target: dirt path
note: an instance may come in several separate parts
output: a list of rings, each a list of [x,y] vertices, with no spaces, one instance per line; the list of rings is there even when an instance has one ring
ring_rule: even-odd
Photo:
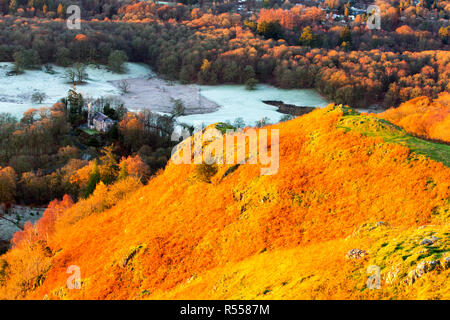
[[[210,113],[218,110],[220,106],[213,102],[201,96],[199,91],[199,87],[195,85],[184,85],[173,82],[169,82],[155,77],[150,79],[146,78],[137,78],[125,80],[129,83],[129,92],[120,96],[121,100],[123,100],[127,108],[134,111],[146,108],[152,111],[166,113],[170,112],[174,104],[174,100],[179,99],[184,103],[186,115]],[[115,87],[119,88],[120,81],[110,81]]]

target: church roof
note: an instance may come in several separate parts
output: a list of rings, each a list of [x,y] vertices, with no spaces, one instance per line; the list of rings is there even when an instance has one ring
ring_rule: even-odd
[[[113,122],[113,120],[109,118],[109,117],[104,114],[100,112],[98,112],[94,115],[93,120],[94,120],[102,122]]]

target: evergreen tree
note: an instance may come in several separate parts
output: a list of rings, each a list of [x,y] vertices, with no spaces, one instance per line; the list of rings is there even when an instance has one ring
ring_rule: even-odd
[[[102,166],[102,181],[107,185],[111,184],[116,180],[118,173],[118,165],[115,156],[113,152],[113,146],[111,145],[112,146],[107,146],[102,149],[103,156],[100,158]]]
[[[76,92],[76,88],[73,84],[73,88],[69,90],[69,92],[67,100],[66,99],[69,112],[69,121],[72,123],[76,123],[82,120],[82,109],[84,104],[84,100],[81,94]]]
[[[18,51],[13,54],[14,62],[14,69],[17,73],[21,73],[26,69],[31,69],[36,68],[40,66],[41,62],[39,55],[37,51],[33,49],[29,49],[29,50]]]
[[[94,191],[97,185],[101,180],[100,177],[100,173],[98,168],[97,159],[95,159],[93,165],[93,167],[91,171],[87,185],[84,191],[84,198],[88,198]]]
[[[257,79],[251,78],[249,79],[245,82],[245,86],[246,90],[255,90],[258,83]]]
[[[124,63],[128,60],[128,58],[125,52],[120,50],[115,50],[109,55],[108,60],[108,67],[109,67],[111,71],[118,73],[122,73],[126,71],[124,67]]]
[[[254,79],[256,74],[253,67],[249,65],[247,65],[244,69],[242,76],[242,82],[245,83],[250,79]]]
[[[120,165],[120,170],[118,176],[118,180],[122,180],[128,177],[129,174],[128,173],[127,166],[125,162],[122,162]]]

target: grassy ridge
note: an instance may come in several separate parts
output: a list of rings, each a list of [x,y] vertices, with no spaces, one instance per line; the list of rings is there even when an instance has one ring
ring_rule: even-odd
[[[342,128],[348,131],[353,130],[361,133],[367,136],[376,137],[380,137],[387,143],[397,143],[408,147],[411,151],[421,155],[425,155],[432,159],[440,162],[449,167],[450,165],[450,146],[448,145],[432,142],[415,137],[407,133],[401,128],[393,124],[386,120],[359,114],[348,110],[344,110],[344,115],[338,125],[338,128]]]

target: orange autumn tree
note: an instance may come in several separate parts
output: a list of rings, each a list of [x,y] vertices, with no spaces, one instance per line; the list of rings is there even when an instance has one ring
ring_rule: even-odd
[[[441,93],[437,99],[432,100],[427,97],[419,97],[406,102],[402,104],[397,108],[392,108],[380,114],[379,116],[403,128],[408,132],[418,136],[430,139],[450,142],[450,93]]]
[[[119,164],[119,168],[125,166],[127,174],[130,176],[135,177],[142,180],[142,181],[146,181],[148,178],[150,174],[150,167],[143,161],[139,155],[134,155],[136,156],[130,156],[126,158],[122,158]]]
[[[28,223],[24,226],[24,230],[15,233],[12,242],[14,246],[19,246],[24,239],[28,239],[30,241],[47,240],[49,236],[53,233],[55,229],[54,229],[57,218],[64,213],[67,209],[71,207],[74,203],[70,196],[65,195],[61,201],[57,200],[50,202],[41,219],[34,225]]]

